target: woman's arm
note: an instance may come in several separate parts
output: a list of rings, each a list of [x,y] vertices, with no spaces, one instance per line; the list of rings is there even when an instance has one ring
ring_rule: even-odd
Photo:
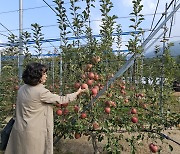
[[[56,94],[51,93],[48,89],[44,88],[43,89],[40,95],[40,100],[45,103],[47,103],[58,104],[56,103],[61,104],[69,102],[74,101],[80,93],[85,91],[83,88],[83,91],[80,87],[78,90],[79,91],[69,94],[68,94],[64,96],[60,96]]]

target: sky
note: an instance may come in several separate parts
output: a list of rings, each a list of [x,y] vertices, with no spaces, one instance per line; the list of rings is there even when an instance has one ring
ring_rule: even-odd
[[[31,24],[37,23],[42,26],[43,26],[42,31],[45,39],[59,38],[59,31],[56,14],[47,6],[43,0],[23,0],[23,31],[31,32]],[[8,40],[7,37],[10,32],[18,36],[19,34],[19,10],[18,12],[19,6],[19,0],[1,0],[0,11],[0,43],[7,43]],[[117,23],[122,25],[122,32],[129,32],[133,30],[128,26],[132,24],[129,14],[132,12],[133,5],[132,7],[132,0],[111,0],[114,6],[110,13],[118,16]],[[142,0],[143,8],[142,13],[145,19],[141,25],[142,28],[146,30],[144,37],[145,40],[149,35],[154,15],[158,0]],[[170,21],[166,23],[169,30],[167,33],[167,36],[170,36],[169,41],[175,41],[180,40],[180,32],[179,28],[180,22],[179,18],[180,14],[180,8],[175,14],[170,34]],[[91,16],[91,26],[95,35],[99,34],[101,22],[101,13],[99,9],[100,2],[97,0],[93,4],[97,7],[92,9]],[[165,6],[166,2],[169,5],[172,0],[159,0],[159,3],[156,16],[155,16],[152,28],[156,25],[157,22],[160,18],[165,10]],[[59,46],[59,42],[55,42],[51,43],[47,43],[43,44],[43,49],[45,53],[49,51],[53,51],[53,48]],[[122,46],[121,50],[127,50],[126,44],[130,37],[129,35],[123,35],[122,38]],[[53,0],[45,0],[53,9],[56,6]],[[153,44],[152,49],[156,45],[162,45],[159,39]],[[65,0],[65,6],[69,11],[69,0]],[[159,34],[163,32],[162,28],[155,36],[154,38],[158,38]],[[168,10],[168,15],[172,11],[172,7]],[[83,8],[82,2],[79,2],[79,6]],[[116,49],[116,45],[114,43],[113,48]],[[179,0],[176,0],[178,6],[179,2],[180,4]],[[71,18],[69,15],[69,19]]]

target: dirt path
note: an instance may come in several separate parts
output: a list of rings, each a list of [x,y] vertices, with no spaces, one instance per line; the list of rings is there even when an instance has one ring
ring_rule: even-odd
[[[84,136],[79,139],[72,139],[60,140],[55,149],[55,153],[53,154],[93,154],[93,147],[91,141],[88,141],[88,137]],[[180,145],[177,144],[169,140],[165,139],[163,144],[160,140],[157,141],[157,145],[162,147],[162,149],[161,153],[164,154],[180,154]],[[151,154],[151,153],[148,147],[149,143],[151,143],[151,140],[146,137],[141,143],[143,143],[143,145],[137,147],[137,154]],[[180,143],[180,131],[178,128],[174,128],[174,129],[163,132],[163,133],[167,135],[172,139]],[[122,146],[123,144],[125,148],[122,154],[130,154],[130,148],[126,141],[124,140],[122,140]],[[102,141],[104,142],[98,144],[98,147],[103,147],[101,146],[105,145],[106,141]],[[169,144],[173,147],[173,151],[171,152],[169,148]],[[130,137],[130,135],[126,134],[124,134],[125,136]],[[103,152],[103,154],[107,153],[105,152]],[[100,148],[101,150],[103,149],[101,148]]]
[[[176,92],[172,95],[175,96],[180,97],[180,92]]]

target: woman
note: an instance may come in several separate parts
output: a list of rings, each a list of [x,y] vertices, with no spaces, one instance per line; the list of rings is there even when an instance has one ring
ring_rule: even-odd
[[[12,129],[5,153],[6,154],[53,154],[53,105],[61,104],[65,103],[70,102],[76,99],[79,94],[84,91],[80,87],[77,92],[69,94],[65,96],[60,96],[52,93],[42,85],[46,82],[47,76],[47,68],[45,65],[38,63],[32,63],[28,65],[23,73],[22,78],[25,84],[18,90],[16,106],[16,117],[14,125]]]

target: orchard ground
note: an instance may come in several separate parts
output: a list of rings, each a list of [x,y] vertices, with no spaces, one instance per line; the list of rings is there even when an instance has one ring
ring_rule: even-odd
[[[93,154],[93,147],[91,141],[88,141],[88,137],[86,136],[82,136],[81,138],[77,139],[62,139],[59,141],[55,147],[54,152],[54,154]],[[162,147],[162,149],[161,153],[164,154],[179,154],[180,146],[177,144],[169,140],[165,139],[163,144],[160,140],[157,141],[157,145]],[[151,142],[147,137],[142,141],[143,145],[141,146],[142,145],[137,146],[137,154],[152,154],[149,149],[149,145]],[[179,143],[180,143],[180,129],[178,128],[173,128],[172,130],[168,130],[164,132],[163,133],[167,135],[171,138]],[[122,143],[120,144],[124,145],[124,151],[121,153],[124,154],[130,154],[130,147],[125,140],[122,140]],[[102,141],[104,142],[98,144],[99,150],[102,151],[102,147],[106,144],[106,140]],[[173,148],[173,149],[172,153],[169,148],[169,144],[171,144]],[[131,136],[127,134],[123,134],[127,137],[129,137]],[[106,152],[102,152],[102,154],[107,154]]]
[[[54,148],[54,154],[93,154],[93,147],[91,141],[88,141],[88,137],[86,136],[82,136],[81,138],[77,139],[61,139]],[[180,146],[173,142],[169,140],[164,139],[164,142],[163,145],[159,139],[158,144],[162,146],[162,154],[179,154]],[[138,146],[137,153],[138,154],[152,154],[149,149],[149,143],[151,143],[147,138],[142,141],[144,145],[142,146]],[[164,132],[163,133],[167,135],[173,139],[174,140],[180,143],[180,129],[176,128],[171,129],[173,130],[168,130]],[[130,146],[128,146],[127,142],[122,140],[122,144],[123,144],[125,148],[122,154],[130,154]],[[101,147],[107,142],[105,141],[101,142],[103,143],[98,144],[100,150],[102,150],[102,148]],[[169,144],[171,144],[173,147],[173,151],[171,152],[169,148]],[[2,150],[0,153],[1,154],[3,154]],[[126,134],[124,134],[128,136],[130,135]],[[102,153],[105,154],[105,152]]]

